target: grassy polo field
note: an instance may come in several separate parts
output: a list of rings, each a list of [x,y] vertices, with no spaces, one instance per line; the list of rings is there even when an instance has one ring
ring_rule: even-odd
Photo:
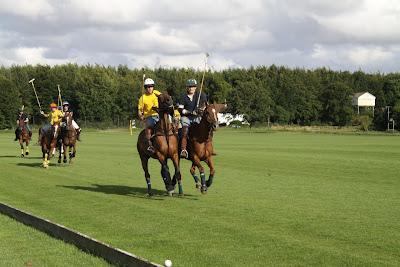
[[[165,195],[158,161],[150,161],[154,197],[146,197],[146,185],[136,148],[137,131],[131,137],[126,130],[100,131],[85,131],[78,146],[77,157],[72,165],[56,163],[56,159],[52,159],[50,169],[41,168],[40,147],[31,145],[29,158],[19,158],[20,146],[13,139],[13,131],[0,131],[0,201],[76,230],[102,241],[155,262],[163,263],[165,259],[171,259],[174,266],[400,266],[400,136],[383,135],[332,134],[220,129],[215,134],[216,160],[216,175],[213,185],[205,196],[196,190],[189,172],[189,161],[181,161],[185,197],[169,197]],[[99,266],[105,263],[72,247],[0,215],[0,257],[2,262],[18,265],[28,263],[32,266],[53,266],[55,257],[62,263],[62,254],[73,262],[77,261],[83,266]],[[34,131],[33,141],[38,139]]]

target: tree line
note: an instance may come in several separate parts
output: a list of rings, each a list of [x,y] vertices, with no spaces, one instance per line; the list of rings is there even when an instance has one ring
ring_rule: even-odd
[[[387,106],[390,106],[390,117],[400,124],[400,73],[392,73],[388,74],[341,71],[335,71],[325,68],[320,68],[312,70],[271,65],[257,67],[228,69],[219,71],[210,71],[205,74],[204,89],[211,103],[227,101],[231,114],[244,114],[248,122],[253,126],[267,123],[307,125],[332,125],[343,126],[357,123],[357,115],[351,103],[351,97],[354,93],[367,91],[376,96],[376,105],[374,115],[370,110],[363,114],[371,119],[371,128],[378,130],[386,130],[387,120]],[[137,103],[142,91],[142,80],[143,74],[155,80],[157,89],[168,92],[177,102],[185,91],[185,81],[190,78],[195,78],[200,83],[202,70],[187,68],[130,69],[123,65],[115,67],[98,65],[85,65],[68,64],[55,66],[41,65],[29,65],[5,67],[0,67],[0,129],[9,128],[15,126],[15,118],[19,108],[24,105],[26,111],[36,123],[40,123],[39,108],[32,88],[28,81],[35,77],[35,86],[43,109],[58,98],[57,84],[61,86],[63,100],[68,100],[73,108],[77,120],[87,126],[108,126],[122,124],[137,116]]]

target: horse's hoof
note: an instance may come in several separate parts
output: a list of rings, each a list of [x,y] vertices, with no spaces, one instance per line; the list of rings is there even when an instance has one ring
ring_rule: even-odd
[[[65,159],[64,158],[63,163],[67,163],[67,159]]]
[[[196,183],[196,189],[200,189],[201,188],[201,184],[200,183]]]
[[[174,192],[174,190],[170,190],[169,192],[168,190],[168,196],[172,197]]]
[[[202,186],[201,188],[201,192],[202,194],[206,194],[207,192],[207,187],[206,186]]]
[[[208,179],[206,182],[206,186],[209,187],[212,185],[212,181],[211,183]]]
[[[26,152],[25,155],[28,156],[29,154],[29,152]]]
[[[21,158],[24,158],[24,154],[21,154]]]
[[[58,163],[61,164],[61,159],[60,160],[59,158]]]

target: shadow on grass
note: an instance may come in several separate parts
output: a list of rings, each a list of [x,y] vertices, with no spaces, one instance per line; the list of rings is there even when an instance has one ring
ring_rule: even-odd
[[[29,167],[33,168],[42,167],[42,161],[38,162],[30,162],[16,163],[17,166],[25,167]],[[68,164],[60,164],[56,162],[58,161],[53,161],[55,162],[51,162],[49,168],[63,168],[68,166]],[[41,159],[40,157],[39,159]]]
[[[18,163],[15,165],[25,167],[29,167],[33,168],[42,167],[42,162],[34,162],[30,163]]]
[[[92,187],[86,186],[77,186],[57,185],[57,186],[75,190],[82,190],[94,192],[98,192],[106,194],[110,194],[126,196],[130,196],[149,199],[152,200],[164,200],[165,197],[169,197],[165,191],[154,189],[152,189],[153,196],[149,197],[147,194],[147,188],[138,187],[134,187],[121,185],[110,185],[92,184]],[[187,198],[193,195],[186,195],[178,198],[183,198],[191,200],[197,200],[197,198]]]
[[[19,155],[0,155],[0,158],[22,158],[21,155],[17,154]],[[41,159],[41,157],[34,157],[27,155],[29,156],[26,156],[22,159],[33,159],[38,160],[36,159]]]

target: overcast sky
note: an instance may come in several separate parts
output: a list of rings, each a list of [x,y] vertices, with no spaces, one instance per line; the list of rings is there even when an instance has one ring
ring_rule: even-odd
[[[126,64],[130,67],[143,67],[173,66],[201,68],[204,63],[204,52],[211,53],[209,63],[216,69],[274,64],[295,67],[313,68],[323,66],[338,70],[362,70],[370,72],[396,72],[400,70],[400,0],[234,0],[230,1],[220,0],[76,0],[0,0],[0,65],[25,64],[60,64],[70,62],[81,64],[96,63],[107,65]]]

